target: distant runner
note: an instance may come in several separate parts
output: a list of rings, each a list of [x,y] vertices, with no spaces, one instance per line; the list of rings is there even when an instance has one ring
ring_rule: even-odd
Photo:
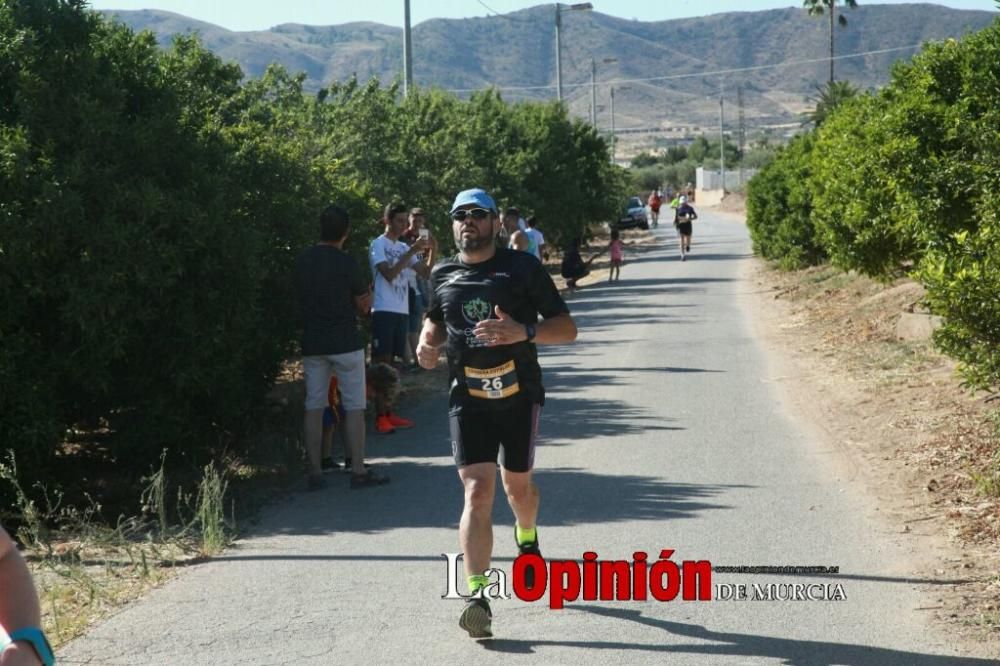
[[[659,213],[662,201],[658,190],[652,190],[647,201],[651,214],[651,224],[655,229],[658,225]]]
[[[680,241],[680,252],[682,261],[686,261],[686,256],[690,251],[692,232],[692,221],[698,218],[697,214],[693,208],[687,201],[687,197],[683,195],[679,197],[679,205],[676,211],[676,215],[675,222],[678,230]]]

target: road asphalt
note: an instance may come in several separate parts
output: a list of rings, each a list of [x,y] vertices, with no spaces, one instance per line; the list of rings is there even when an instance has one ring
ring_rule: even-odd
[[[672,562],[708,560],[715,566],[838,566],[837,574],[713,573],[712,596],[746,587],[747,599],[569,601],[562,610],[550,610],[547,596],[532,604],[515,598],[493,602],[495,639],[475,642],[457,627],[463,601],[443,599],[448,581],[445,553],[455,553],[462,495],[450,454],[444,390],[400,407],[418,426],[386,437],[370,434],[370,453],[393,478],[388,486],[351,491],[346,474],[335,474],[326,490],[298,495],[265,511],[248,535],[215,560],[188,567],[174,580],[111,617],[59,651],[62,664],[613,664],[848,664],[939,666],[999,663],[955,651],[946,633],[928,624],[933,582],[918,579],[901,536],[882,523],[836,448],[824,443],[786,411],[769,374],[768,352],[751,332],[755,286],[744,278],[752,258],[746,229],[735,216],[701,210],[690,260],[680,262],[671,225],[654,230],[657,243],[629,254],[619,282],[592,281],[567,300],[581,330],[577,343],[542,350],[548,396],[541,422],[535,472],[542,499],[538,538],[549,560],[579,560],[590,550],[602,560],[631,560],[634,551],[648,552],[650,567],[664,549],[673,549]],[[511,512],[500,496],[495,504],[495,565],[511,574],[515,553]]]

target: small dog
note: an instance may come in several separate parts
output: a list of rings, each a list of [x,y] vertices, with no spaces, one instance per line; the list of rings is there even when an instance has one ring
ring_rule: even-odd
[[[374,363],[367,368],[366,377],[367,398],[375,402],[377,408],[390,410],[394,405],[399,393],[400,376],[397,370],[391,365],[384,363]]]

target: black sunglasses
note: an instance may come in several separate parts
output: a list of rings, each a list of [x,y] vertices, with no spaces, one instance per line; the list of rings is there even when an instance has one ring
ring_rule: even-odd
[[[469,217],[474,220],[479,221],[486,219],[492,214],[492,211],[482,208],[475,208],[468,210],[456,210],[451,214],[452,220],[460,222],[464,221]]]

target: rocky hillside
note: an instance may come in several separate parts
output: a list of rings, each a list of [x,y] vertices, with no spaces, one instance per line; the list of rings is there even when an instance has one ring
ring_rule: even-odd
[[[741,87],[747,132],[764,127],[797,123],[802,110],[828,76],[828,20],[809,16],[800,8],[774,10],[731,13],[659,22],[622,19],[597,12],[563,12],[562,23],[564,94],[574,114],[589,117],[591,59],[616,58],[617,62],[598,66],[598,81],[631,81],[616,85],[615,121],[618,128],[648,127],[669,128],[718,125],[720,83],[725,93],[727,125],[737,122],[737,89]],[[553,6],[548,4],[497,17],[428,20],[413,27],[414,78],[416,85],[461,90],[500,86],[508,100],[554,98],[555,75]],[[387,82],[401,75],[403,30],[374,23],[352,23],[334,26],[280,25],[266,31],[235,32],[170,13],[148,10],[107,12],[136,30],[153,30],[164,45],[176,34],[198,32],[206,45],[226,59],[237,61],[249,76],[258,76],[271,61],[306,74],[309,89],[354,75],[364,80],[374,75]],[[866,5],[845,12],[847,28],[837,28],[837,55],[895,49],[961,35],[983,28],[996,18],[996,12],[956,10],[930,4]],[[887,80],[892,62],[912,56],[914,48],[837,61],[836,75],[862,88],[876,88]],[[608,85],[598,86],[599,126],[610,125]],[[543,87],[535,90],[512,90],[518,87]]]

